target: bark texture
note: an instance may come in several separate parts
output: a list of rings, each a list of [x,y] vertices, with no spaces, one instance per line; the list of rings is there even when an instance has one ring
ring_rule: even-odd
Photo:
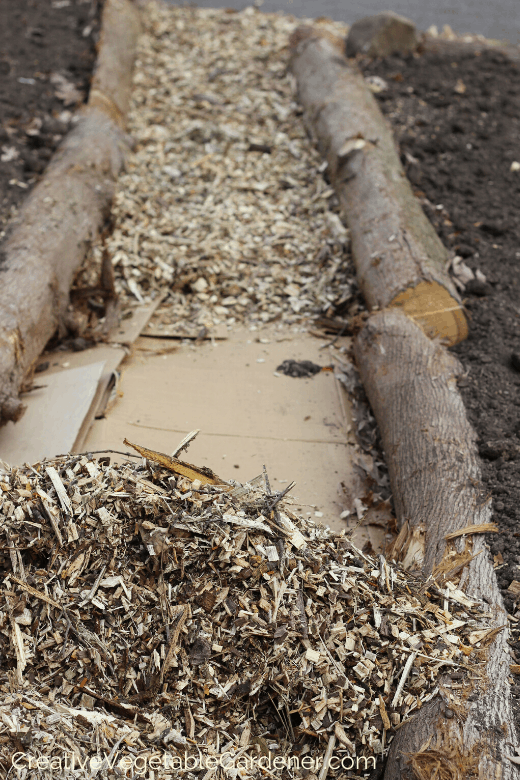
[[[139,32],[139,15],[131,0],[108,0],[103,10],[103,18],[98,56],[89,94],[89,105],[99,107],[114,118],[123,128],[129,106],[132,84],[132,76],[137,37]]]
[[[399,525],[408,525],[417,564],[427,576],[442,559],[446,551],[445,535],[471,524],[489,522],[491,518],[490,500],[482,494],[479,461],[474,432],[469,423],[455,383],[461,368],[457,360],[439,344],[432,341],[402,311],[390,309],[373,315],[355,340],[355,353],[362,380],[381,433]],[[438,777],[453,778],[478,777],[482,780],[511,780],[520,776],[518,768],[507,757],[518,743],[513,724],[509,678],[508,622],[484,536],[472,536],[454,543],[460,553],[467,544],[474,557],[466,567],[462,580],[467,595],[483,603],[494,627],[503,627],[487,650],[485,679],[477,680],[465,712],[449,718],[449,703],[440,693],[408,723],[401,727],[393,741],[384,780],[416,778],[409,762],[410,755],[417,754],[426,778],[432,776],[440,764],[446,772]],[[452,772],[453,767],[459,768],[459,775]]]
[[[448,254],[416,199],[400,162],[393,136],[362,76],[342,54],[343,43],[309,27],[296,29],[291,40],[292,54],[290,68],[296,79],[299,100],[303,106],[307,125],[329,165],[329,172],[351,233],[352,248],[360,285],[369,307],[382,309],[390,305],[400,306],[412,316],[430,336],[439,336],[452,345],[467,337],[467,326],[459,295],[446,271]]]
[[[47,342],[56,330],[68,304],[68,295],[73,278],[88,249],[96,239],[108,215],[117,177],[128,149],[128,139],[122,128],[130,94],[132,69],[139,29],[138,12],[131,0],[107,0],[103,15],[102,32],[98,63],[93,81],[94,89],[88,104],[79,114],[73,130],[67,135],[40,181],[28,197],[0,247],[0,424],[20,418],[24,408],[18,396],[25,378]]]

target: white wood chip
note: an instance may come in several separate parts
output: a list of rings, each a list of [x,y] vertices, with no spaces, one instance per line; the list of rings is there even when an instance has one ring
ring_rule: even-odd
[[[53,466],[46,467],[46,471],[55,489],[63,509],[71,515],[73,512],[71,502],[61,479],[58,473]]]

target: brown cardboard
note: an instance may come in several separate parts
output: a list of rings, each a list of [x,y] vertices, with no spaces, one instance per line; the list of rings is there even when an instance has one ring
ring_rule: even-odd
[[[137,305],[125,311],[118,325],[109,335],[109,342],[113,343],[129,345],[134,343],[148,323],[150,319],[161,303],[165,296],[164,294],[158,296],[155,300],[148,304]]]
[[[44,458],[67,453],[72,450],[82,424],[89,411],[96,394],[99,382],[104,370],[104,360],[63,371],[38,375],[37,380],[41,387],[23,396],[23,400],[27,407],[26,412],[17,423],[10,422],[0,429],[0,459],[12,465],[37,462]]]
[[[184,435],[195,428],[202,430],[185,458],[198,465],[208,465],[223,478],[244,481],[258,475],[265,463],[274,489],[279,491],[293,479],[297,484],[292,492],[302,512],[338,529],[348,527],[339,517],[347,504],[341,485],[352,481],[351,459],[353,446],[350,415],[345,395],[331,372],[322,372],[309,379],[275,376],[278,365],[286,358],[305,359],[324,365],[328,363],[328,352],[319,349],[321,342],[305,334],[280,335],[277,331],[230,331],[228,341],[196,345],[183,343],[174,354],[144,355],[136,352],[124,364],[120,387],[122,396],[105,419],[95,421],[84,445],[88,450],[121,449],[124,437],[148,447],[170,454]],[[136,347],[164,349],[164,341],[147,338],[136,341]]]

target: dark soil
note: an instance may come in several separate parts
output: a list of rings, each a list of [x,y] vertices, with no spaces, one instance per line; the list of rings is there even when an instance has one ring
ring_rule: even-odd
[[[412,58],[393,57],[361,65],[366,75],[378,75],[388,81],[389,89],[377,95],[381,108],[393,125],[409,179],[443,242],[475,272],[479,268],[488,281],[470,281],[464,293],[471,324],[468,340],[454,348],[467,373],[458,383],[469,417],[478,434],[484,482],[493,500],[493,510],[501,531],[489,540],[507,610],[520,617],[519,604],[507,589],[513,580],[520,580],[520,171],[511,172],[511,163],[520,160],[520,67],[498,51],[469,52],[458,50],[448,53],[431,51]],[[512,692],[520,700],[520,677]],[[512,644],[520,662],[520,640]],[[520,724],[520,704],[517,700],[517,720]],[[518,639],[518,629],[513,628],[513,638]]]
[[[39,177],[68,128],[74,109],[88,91],[90,77],[95,58],[95,45],[98,37],[101,0],[1,0],[0,5],[0,237],[7,221]]]

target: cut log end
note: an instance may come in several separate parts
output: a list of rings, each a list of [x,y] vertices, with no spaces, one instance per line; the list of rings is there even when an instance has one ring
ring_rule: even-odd
[[[429,281],[422,281],[416,286],[405,290],[395,297],[390,304],[390,308],[399,308],[418,325],[429,338],[439,338],[448,346],[452,346],[466,339],[468,334],[468,327],[462,305],[454,299],[446,288],[437,282]]]

